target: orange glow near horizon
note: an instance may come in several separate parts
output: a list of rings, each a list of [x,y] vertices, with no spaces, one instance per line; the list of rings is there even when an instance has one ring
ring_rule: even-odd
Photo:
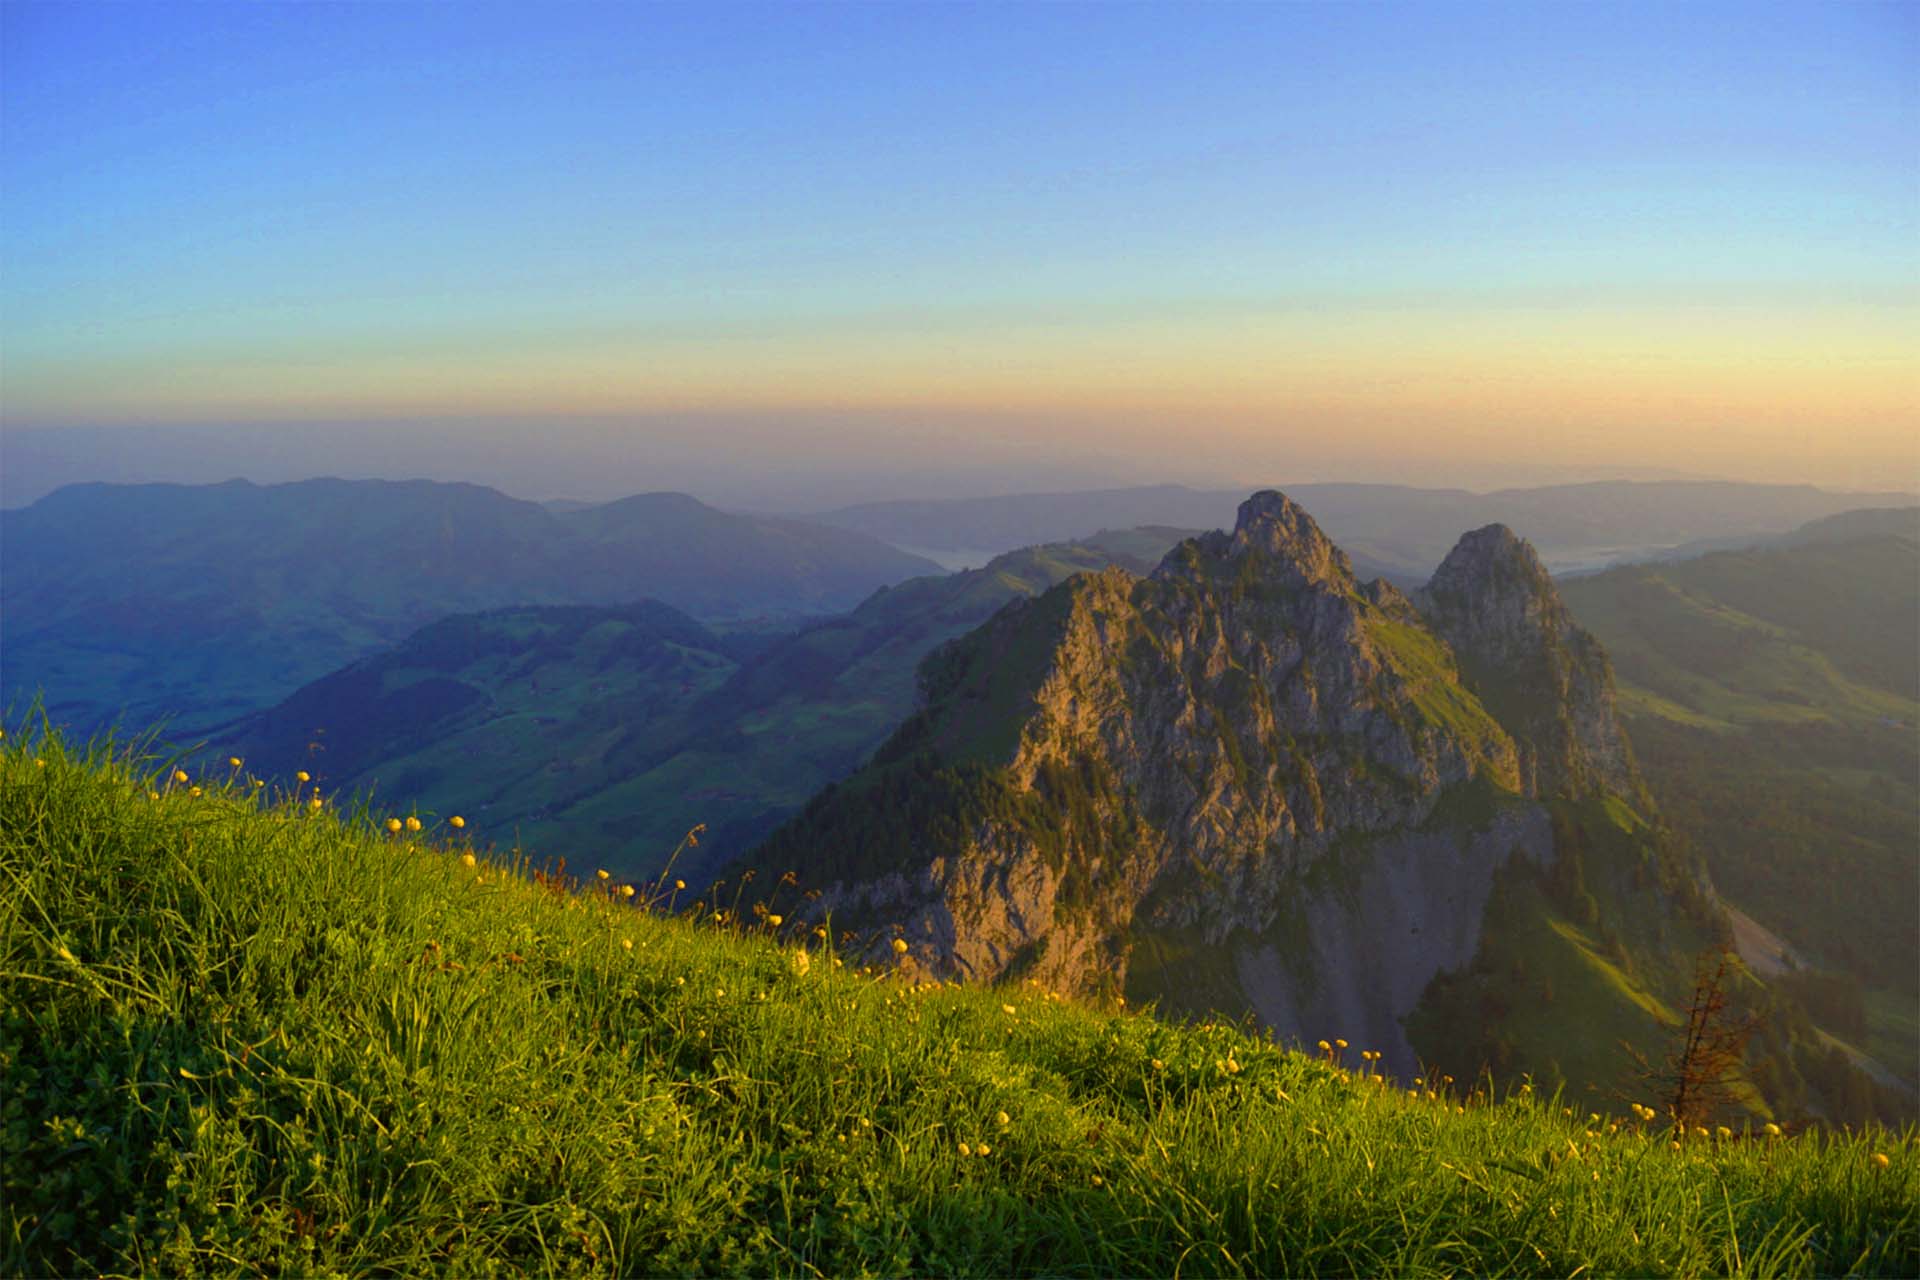
[[[579,416],[693,412],[1003,415],[1052,450],[1134,450],[1142,461],[1192,462],[1197,444],[1179,424],[1205,428],[1198,452],[1224,465],[1265,454],[1277,429],[1294,441],[1324,432],[1346,457],[1506,456],[1546,464],[1610,458],[1757,479],[1808,479],[1852,486],[1913,484],[1920,461],[1920,329],[1911,310],[1883,307],[1805,309],[1619,308],[1595,309],[1326,310],[1157,320],[1144,314],[1063,328],[1042,323],[847,325],[729,340],[521,334],[289,352],[265,343],[243,351],[153,348],[114,367],[43,368],[9,380],[7,411],[12,422],[271,422],[462,415]],[[808,446],[857,454],[877,442],[859,429]]]

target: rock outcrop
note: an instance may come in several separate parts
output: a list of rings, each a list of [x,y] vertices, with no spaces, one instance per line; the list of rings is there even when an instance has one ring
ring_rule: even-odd
[[[1612,717],[1610,673],[1596,646],[1570,623],[1531,551],[1502,528],[1468,535],[1427,591],[1440,626],[1386,582],[1358,583],[1345,554],[1285,495],[1264,491],[1242,505],[1235,528],[1184,542],[1144,579],[1116,570],[1076,577],[1036,599],[1014,603],[922,665],[923,707],[860,774],[820,797],[761,849],[762,864],[801,867],[812,882],[832,884],[820,907],[864,928],[878,955],[898,935],[923,970],[982,982],[1029,975],[1065,991],[1124,991],[1181,1006],[1238,1002],[1283,1036],[1367,1033],[1401,1071],[1416,1066],[1400,1024],[1432,977],[1473,957],[1492,877],[1513,858],[1552,859],[1552,825],[1539,799],[1565,787],[1617,785],[1632,770]],[[1525,686],[1510,699],[1480,698],[1510,673]]]
[[[1504,525],[1492,524],[1464,535],[1419,594],[1420,609],[1454,651],[1476,694],[1517,739],[1523,780],[1531,794],[1584,794],[1603,789],[1637,797],[1643,790],[1616,716],[1612,668],[1598,640],[1575,624],[1533,548]]]

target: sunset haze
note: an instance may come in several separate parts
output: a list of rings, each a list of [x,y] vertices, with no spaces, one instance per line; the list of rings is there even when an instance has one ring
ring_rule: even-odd
[[[489,439],[565,419],[581,437],[620,442],[673,485],[694,487],[736,452],[791,452],[855,477],[984,463],[1075,478],[1408,477],[1409,470],[1622,467],[1845,487],[1912,487],[1920,432],[1920,202],[1916,202],[1916,18],[1911,6],[1630,7],[703,7],[76,6],[4,7],[4,424],[10,433],[153,428],[324,424],[314,461],[351,473],[324,445],[337,425],[375,421]]]

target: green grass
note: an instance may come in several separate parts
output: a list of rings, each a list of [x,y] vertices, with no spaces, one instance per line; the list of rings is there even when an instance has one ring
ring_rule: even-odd
[[[816,949],[801,969],[793,936],[744,935],[543,888],[483,858],[467,868],[456,835],[430,818],[420,836],[387,837],[366,813],[314,812],[222,768],[197,797],[145,763],[13,737],[0,752],[0,988],[6,1032],[0,1038],[0,1272],[41,1274],[175,1272],[981,1274],[1914,1274],[1920,1271],[1920,1139],[1910,1132],[1685,1141],[1568,1112],[1523,1090],[1496,1104],[1461,1106],[1364,1079],[1221,1025],[1178,1028],[1134,1012],[1055,1001],[1036,989],[962,989],[845,971]]]
[[[1366,620],[1367,635],[1379,646],[1396,672],[1406,681],[1417,708],[1428,721],[1452,733],[1482,761],[1491,760],[1509,741],[1507,734],[1479,700],[1467,691],[1445,645],[1426,628],[1390,620],[1374,612]]]

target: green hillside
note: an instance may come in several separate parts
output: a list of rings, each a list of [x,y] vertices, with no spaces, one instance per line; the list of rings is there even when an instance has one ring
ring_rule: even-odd
[[[252,721],[220,751],[239,751],[265,776],[287,779],[301,769],[326,788],[368,789],[399,802],[461,812],[481,830],[504,840],[538,831],[540,816],[606,781],[603,759],[610,749],[673,719],[736,672],[743,649],[668,606],[646,602],[624,607],[546,606],[455,616],[427,626],[400,644],[315,682]],[[613,841],[603,847],[564,851],[605,861],[620,848]]]
[[[1662,565],[1621,569],[1560,584],[1570,608],[1606,644],[1620,682],[1621,706],[1651,790],[1668,822],[1703,854],[1720,893],[1794,947],[1805,967],[1827,970],[1843,980],[1809,986],[1814,1012],[1911,1084],[1920,1068],[1913,1010],[1920,973],[1920,856],[1920,552],[1911,512],[1888,512],[1824,521],[1780,545]]]
[[[284,485],[75,485],[0,517],[8,568],[0,587],[0,705],[23,706],[40,692],[55,717],[81,731],[121,716],[137,726],[166,719],[184,736],[276,702],[302,685],[452,613],[533,604],[623,604],[650,596],[711,620],[828,613],[851,607],[880,586],[934,570],[936,565],[859,534],[796,522],[725,514],[678,493],[645,494],[591,509],[558,514],[484,487],[462,484],[324,479]]]
[[[431,1272],[897,1274],[1913,1274],[1920,1269],[1920,1140],[1911,1132],[1678,1135],[1610,1108],[1517,1092],[1502,1100],[1386,1085],[1349,1066],[1284,1050],[1223,1025],[1173,1027],[1138,1012],[1060,1002],[1033,988],[961,989],[835,969],[832,954],[776,917],[743,910],[734,929],[636,909],[615,891],[567,892],[500,866],[433,815],[417,835],[254,788],[241,768],[180,783],[169,769],[12,737],[0,753],[0,906],[6,1034],[0,1041],[0,1269],[10,1273]]]
[[[216,756],[237,751],[277,778],[303,767],[329,788],[372,789],[394,801],[462,812],[490,837],[537,853],[645,875],[694,824],[705,824],[710,836],[687,862],[701,867],[743,850],[822,787],[853,771],[913,708],[915,667],[928,650],[978,624],[1011,599],[1037,593],[1077,572],[1119,563],[1142,567],[1180,536],[1177,530],[1134,530],[1104,535],[1101,542],[1029,548],[960,574],[920,577],[876,593],[854,610],[770,642],[718,635],[666,607],[517,609],[446,619],[389,650],[316,682],[216,744]]]

